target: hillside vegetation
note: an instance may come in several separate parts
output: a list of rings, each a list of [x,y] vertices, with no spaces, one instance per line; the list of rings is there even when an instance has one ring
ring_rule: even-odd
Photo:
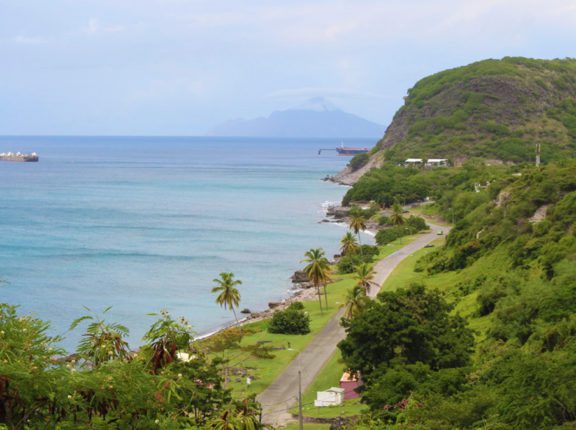
[[[372,153],[370,160],[362,160],[362,172],[381,165],[384,159],[397,163],[407,158],[447,158],[458,164],[467,159],[474,157],[517,163],[533,160],[537,143],[541,144],[542,159],[545,163],[576,154],[576,59],[546,60],[507,57],[501,60],[487,60],[440,72],[420,80],[413,88],[409,89],[404,105],[398,110],[386,132]],[[348,184],[356,181],[361,175],[353,173],[361,167],[356,163],[334,179]]]
[[[455,219],[456,224],[442,247],[422,250],[416,259],[409,260],[390,277],[376,303],[347,324],[348,338],[340,345],[345,363],[367,375],[363,398],[372,410],[356,428],[438,430],[447,429],[576,429],[576,245],[576,160],[568,160],[540,168],[470,167],[435,171],[434,178],[438,201],[426,209]],[[461,320],[475,333],[471,356],[465,352],[471,346]],[[431,172],[417,171],[411,181],[421,180]],[[383,342],[361,343],[363,335]],[[398,343],[397,348],[390,349],[390,341]],[[387,323],[390,314],[397,316]],[[404,338],[401,333],[413,333]]]

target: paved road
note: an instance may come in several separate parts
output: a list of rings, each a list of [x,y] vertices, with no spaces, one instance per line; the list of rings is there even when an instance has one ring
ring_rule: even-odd
[[[343,312],[343,308],[331,319],[323,329],[289,365],[268,388],[257,397],[263,408],[262,422],[278,426],[294,420],[288,410],[297,403],[298,383],[298,371],[301,371],[303,393],[324,365],[334,352],[338,343],[345,337],[344,329],[339,325]],[[400,262],[438,237],[437,233],[440,229],[446,234],[450,228],[437,226],[427,222],[431,229],[429,233],[423,234],[409,244],[378,262],[374,268],[375,273],[374,281],[379,287],[373,286],[369,293],[369,297],[375,297],[383,283]]]

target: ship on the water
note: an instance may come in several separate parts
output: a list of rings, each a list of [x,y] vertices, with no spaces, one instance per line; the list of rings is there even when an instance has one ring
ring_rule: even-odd
[[[28,153],[23,153],[17,152],[15,153],[9,152],[5,153],[0,153],[0,161],[26,162],[39,162],[39,157],[36,152]]]
[[[342,143],[340,147],[332,148],[323,148],[318,150],[318,154],[320,155],[323,151],[331,151],[335,150],[338,154],[338,155],[347,156],[352,156],[369,152],[369,148],[346,147],[344,147]]]
[[[366,153],[370,152],[368,148],[363,148],[343,147],[337,147],[336,150],[337,151],[339,155],[351,156]]]

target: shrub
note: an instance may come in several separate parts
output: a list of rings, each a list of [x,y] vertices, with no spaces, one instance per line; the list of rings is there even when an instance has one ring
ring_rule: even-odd
[[[284,334],[306,334],[310,332],[310,318],[304,311],[293,306],[294,304],[290,306],[290,307],[283,311],[279,311],[275,312],[268,327],[268,331],[271,333]]]
[[[421,231],[429,229],[429,228],[424,219],[420,217],[416,216],[411,216],[406,220],[406,224],[411,227],[412,227],[418,231]]]
[[[379,220],[378,222],[380,226],[388,226],[392,225],[391,222],[390,218],[388,216],[382,215]]]
[[[376,237],[376,241],[378,245],[382,246],[388,244],[401,237],[417,233],[419,231],[414,228],[410,226],[405,225],[401,225],[381,230],[377,232]]]
[[[366,165],[369,159],[370,158],[368,153],[364,153],[362,154],[358,154],[356,155],[350,160],[349,165],[353,172],[354,171],[355,171]]]
[[[302,302],[298,301],[296,302],[291,303],[288,309],[300,310],[304,310],[304,305]]]
[[[342,257],[339,261],[337,266],[339,273],[344,274],[353,273],[358,265],[365,263],[371,263],[374,259],[379,253],[378,247],[369,245],[362,245],[357,251],[352,254]]]

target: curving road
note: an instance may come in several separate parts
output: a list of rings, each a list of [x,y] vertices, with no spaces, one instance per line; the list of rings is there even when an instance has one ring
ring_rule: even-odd
[[[263,423],[279,426],[293,420],[292,415],[287,411],[297,403],[298,387],[298,371],[301,370],[302,388],[303,393],[312,382],[317,374],[335,351],[338,343],[345,337],[345,330],[339,325],[343,312],[343,308],[332,318],[322,330],[288,366],[269,387],[256,397],[261,404],[263,409],[262,417]],[[431,229],[430,232],[422,234],[409,244],[378,262],[374,267],[374,282],[378,287],[373,286],[368,294],[372,298],[376,296],[384,282],[401,261],[439,237],[436,233],[441,229],[446,235],[450,229],[427,222]]]

